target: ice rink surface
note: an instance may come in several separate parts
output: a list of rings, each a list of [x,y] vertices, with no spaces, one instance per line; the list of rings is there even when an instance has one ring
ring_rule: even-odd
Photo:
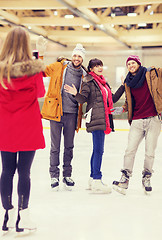
[[[90,160],[92,149],[92,136],[83,129],[75,135],[75,143],[73,164],[73,173],[72,177],[76,183],[74,189],[70,192],[64,190],[62,182],[62,174],[60,177],[60,188],[58,192],[53,192],[50,187],[49,166],[50,136],[49,122],[43,119],[44,133],[47,147],[43,150],[38,150],[31,170],[31,176],[32,184],[30,202],[30,210],[32,218],[37,224],[38,229],[35,233],[24,235],[19,235],[12,231],[5,235],[0,231],[0,239],[10,239],[57,240],[162,240],[162,132],[160,135],[156,152],[156,157],[154,165],[154,173],[151,181],[153,190],[150,196],[145,195],[141,183],[144,158],[144,141],[140,144],[136,157],[133,175],[130,181],[129,188],[125,196],[118,193],[113,190],[111,194],[95,195],[86,189],[90,171]],[[126,120],[115,120],[114,122],[116,131],[106,136],[105,149],[102,166],[103,180],[104,183],[111,185],[114,180],[119,180],[121,175],[120,171],[123,164],[123,158],[127,143],[129,126]],[[17,175],[15,175],[14,184],[14,195],[13,202],[16,208],[17,203],[16,190]],[[2,206],[0,205],[0,223],[2,227],[3,213]],[[62,163],[63,143],[61,146],[61,171],[62,169]]]

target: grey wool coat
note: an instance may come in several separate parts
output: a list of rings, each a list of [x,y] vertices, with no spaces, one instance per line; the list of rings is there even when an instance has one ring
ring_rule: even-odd
[[[86,113],[88,113],[88,119],[89,119],[86,123],[86,128],[87,132],[91,132],[97,130],[101,130],[105,131],[106,129],[105,112],[103,99],[101,91],[98,84],[97,83],[91,75],[87,74],[84,78],[83,80],[81,93],[76,93],[78,94],[74,97],[79,103],[83,104],[83,103],[87,102]],[[124,92],[125,88],[122,84],[115,93],[116,94],[112,94],[112,98],[114,103],[117,102]]]

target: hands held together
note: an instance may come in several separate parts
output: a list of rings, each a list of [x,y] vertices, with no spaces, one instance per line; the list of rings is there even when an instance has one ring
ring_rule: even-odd
[[[123,107],[115,107],[111,109],[111,114],[114,115],[119,115],[123,113]]]

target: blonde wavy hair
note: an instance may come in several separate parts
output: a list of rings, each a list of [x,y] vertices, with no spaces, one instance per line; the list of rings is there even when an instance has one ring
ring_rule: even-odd
[[[7,70],[7,83],[11,84],[10,72],[12,64],[19,62],[27,61],[32,59],[32,54],[30,41],[30,37],[28,32],[22,27],[15,27],[8,33],[3,45],[0,55],[1,66],[0,71],[0,83],[4,89],[6,87],[4,83],[4,74]]]

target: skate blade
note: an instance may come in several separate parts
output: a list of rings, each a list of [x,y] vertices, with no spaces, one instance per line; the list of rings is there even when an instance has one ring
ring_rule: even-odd
[[[126,195],[126,189],[118,187],[119,186],[113,185],[113,189],[119,193],[125,195]]]
[[[14,234],[14,233],[13,229],[8,229],[10,230],[2,230],[2,236],[4,237],[8,235],[10,236]]]
[[[92,189],[91,194],[109,194],[113,191],[111,189],[107,189],[107,191],[103,191],[99,189]]]
[[[68,191],[72,191],[73,186],[67,186],[64,182],[64,186],[63,184],[64,188],[64,190]]]
[[[144,191],[145,195],[150,196],[152,191],[146,191],[144,188]]]
[[[36,232],[37,228],[33,229],[25,229],[24,227],[24,231],[20,232],[16,232],[16,236],[14,237],[18,238],[24,236],[28,236],[34,234]]]
[[[142,186],[144,190],[145,195],[150,196],[152,192],[153,191],[146,191],[145,187],[142,185]]]
[[[51,186],[51,191],[54,192],[58,192],[59,190],[59,186],[52,188]]]

